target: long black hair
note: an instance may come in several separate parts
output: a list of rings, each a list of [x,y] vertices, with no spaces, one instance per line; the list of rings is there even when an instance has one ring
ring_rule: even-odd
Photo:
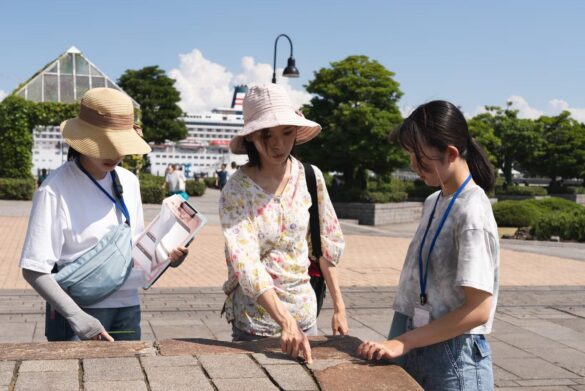
[[[403,123],[390,134],[390,140],[399,144],[406,150],[413,153],[416,157],[418,165],[424,169],[429,169],[424,165],[423,157],[428,159],[422,148],[423,143],[444,152],[449,145],[456,147],[461,157],[466,160],[474,181],[487,192],[494,188],[495,180],[495,172],[482,146],[470,135],[467,123],[463,114],[456,106],[449,102],[440,100],[436,100],[420,105],[405,119]]]

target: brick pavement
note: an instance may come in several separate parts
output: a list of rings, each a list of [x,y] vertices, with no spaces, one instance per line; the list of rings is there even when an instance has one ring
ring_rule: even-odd
[[[585,264],[580,257],[583,246],[574,244],[570,259],[526,252],[532,249],[526,245],[519,251],[502,250],[501,295],[493,333],[490,337],[494,353],[494,371],[498,389],[585,390]],[[190,256],[179,269],[171,270],[158,282],[157,287],[143,294],[143,339],[158,340],[168,338],[201,338],[230,340],[230,329],[218,315],[224,297],[219,288],[225,277],[221,232],[214,216],[192,245]],[[340,279],[347,302],[351,334],[362,339],[382,339],[387,333],[392,313],[390,306],[402,263],[409,242],[408,227],[397,236],[382,229],[353,229],[346,235],[347,249],[339,269]],[[0,342],[20,342],[43,341],[42,301],[22,280],[17,264],[27,222],[26,203],[11,203],[8,209],[0,201]],[[326,302],[326,307],[318,322],[322,333],[329,333],[330,303]],[[548,254],[564,254],[562,245],[546,246]],[[5,362],[0,361],[0,391],[6,379]],[[216,206],[207,199],[203,204],[204,213],[211,214]],[[146,206],[145,215],[151,219],[157,208]],[[65,375],[59,375],[63,386],[72,381]],[[234,385],[226,378],[224,386]],[[96,387],[116,385],[97,384]]]

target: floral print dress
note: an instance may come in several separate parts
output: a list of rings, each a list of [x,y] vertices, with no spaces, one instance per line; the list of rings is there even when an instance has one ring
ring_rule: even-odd
[[[308,274],[310,246],[308,234],[309,222],[309,209],[312,203],[307,187],[302,163],[293,158],[289,180],[282,194],[278,196],[266,192],[240,169],[235,173],[224,188],[220,199],[219,210],[224,237],[228,278],[223,287],[227,297],[224,308],[227,320],[239,329],[253,335],[272,336],[279,334],[281,329],[264,308],[257,303],[257,298],[269,289],[274,289],[279,299],[295,319],[301,329],[307,330],[316,323],[316,299]],[[328,195],[323,176],[320,170],[314,167],[316,176],[323,258],[335,265],[340,261],[345,245],[340,225]]]

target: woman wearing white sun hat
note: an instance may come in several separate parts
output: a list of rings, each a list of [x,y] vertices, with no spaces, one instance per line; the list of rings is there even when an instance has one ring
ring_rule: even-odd
[[[96,339],[113,340],[111,334],[118,340],[140,340],[140,311],[138,289],[144,283],[144,274],[131,263],[131,238],[141,233],[144,227],[140,190],[137,177],[129,171],[117,166],[126,154],[147,154],[151,150],[134,123],[134,108],[129,97],[116,89],[97,88],[87,91],[81,100],[79,116],[61,123],[62,134],[69,146],[73,159],[65,163],[49,176],[35,194],[20,263],[24,277],[47,302],[46,327],[45,333],[49,341],[77,339]],[[170,257],[175,266],[185,258],[187,250],[181,247],[173,251]],[[82,262],[86,271],[91,264],[104,266],[84,275],[80,274]],[[118,270],[124,264],[123,274],[114,274],[117,279],[113,282],[110,274]],[[79,283],[75,285],[64,285],[76,277]],[[87,289],[78,296],[80,288]]]
[[[248,155],[249,162],[234,174],[223,189],[220,201],[220,217],[225,240],[228,275],[224,290],[228,296],[224,307],[227,320],[232,323],[234,340],[250,340],[281,334],[281,349],[294,357],[300,354],[311,362],[311,355],[307,335],[317,335],[316,317],[317,313],[316,297],[310,283],[308,272],[309,264],[309,209],[312,203],[305,178],[305,167],[292,154],[294,145],[310,141],[322,131],[320,125],[303,117],[291,104],[285,91],[276,84],[251,87],[243,101],[244,127],[230,142],[230,152]],[[335,271],[344,249],[344,241],[340,226],[327,192],[323,175],[316,167],[312,167],[316,177],[322,255],[318,261],[334,303],[332,325],[333,333],[347,334],[348,330],[345,309]]]

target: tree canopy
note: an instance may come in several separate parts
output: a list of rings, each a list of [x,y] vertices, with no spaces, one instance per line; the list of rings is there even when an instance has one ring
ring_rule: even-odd
[[[138,70],[126,70],[118,81],[120,87],[140,104],[142,127],[145,140],[157,143],[162,143],[166,140],[176,141],[185,138],[187,134],[186,126],[180,118],[183,113],[178,104],[181,96],[174,86],[175,81],[166,75],[165,71],[156,66],[149,66]]]
[[[342,172],[345,184],[353,188],[366,189],[368,170],[378,174],[386,174],[398,167],[405,165],[407,161],[406,156],[398,147],[390,144],[388,134],[403,120],[396,102],[403,96],[398,84],[393,78],[394,74],[376,61],[364,56],[350,56],[340,61],[331,63],[331,67],[320,69],[306,87],[307,91],[315,95],[308,104],[302,108],[306,117],[321,124],[323,131],[316,139],[305,145],[299,147],[299,153],[303,158],[327,171]]]

